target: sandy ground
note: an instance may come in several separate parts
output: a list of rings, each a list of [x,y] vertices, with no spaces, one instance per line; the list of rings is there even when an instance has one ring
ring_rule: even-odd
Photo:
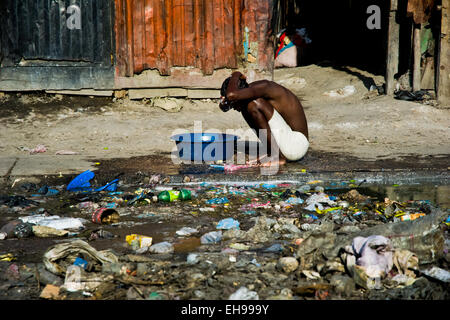
[[[221,113],[215,100],[176,100],[182,108],[180,112],[171,112],[152,106],[151,101],[131,101],[126,98],[113,101],[109,98],[75,97],[55,95],[24,94],[0,96],[0,157],[29,156],[25,148],[31,149],[40,144],[46,145],[48,156],[62,149],[76,152],[83,156],[93,156],[103,158],[125,157],[156,154],[167,154],[175,147],[169,138],[180,129],[192,131],[196,120],[203,130],[225,131],[229,129],[248,129],[247,125],[238,112]],[[302,99],[309,126],[311,149],[316,151],[337,152],[363,159],[379,159],[396,158],[407,155],[450,155],[450,110],[447,106],[401,101],[386,96],[369,93],[368,87],[372,84],[382,85],[384,78],[353,69],[337,70],[330,67],[311,66],[276,70],[274,80],[289,88]],[[353,85],[357,92],[347,98],[333,98],[322,94],[327,91]]]

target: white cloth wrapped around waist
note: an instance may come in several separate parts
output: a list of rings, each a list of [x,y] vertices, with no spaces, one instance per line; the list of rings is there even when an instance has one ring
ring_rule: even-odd
[[[293,131],[280,114],[274,108],[274,112],[272,118],[268,122],[270,128],[273,136],[281,152],[288,160],[293,161],[301,159],[306,153],[309,147],[309,141],[303,133],[297,131]]]

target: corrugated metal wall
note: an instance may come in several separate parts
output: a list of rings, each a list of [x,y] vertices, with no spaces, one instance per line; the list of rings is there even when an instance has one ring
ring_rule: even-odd
[[[114,3],[110,0],[0,0],[0,7],[1,51],[5,60],[2,65],[6,64],[13,65],[22,59],[29,60],[79,61],[104,64],[109,65],[113,62],[111,57],[114,53],[113,38],[113,25]],[[69,13],[68,7],[75,4],[80,9],[81,29],[70,29],[67,25],[67,19],[74,15]]]
[[[169,75],[171,66],[200,68],[206,74],[212,74],[215,69],[224,68],[237,68],[240,62],[239,58],[243,50],[244,25],[250,28],[250,41],[260,41],[259,52],[259,65],[265,67],[271,60],[272,51],[266,52],[268,47],[272,43],[268,40],[271,18],[272,0],[116,0],[116,42],[117,70],[119,76],[131,76],[146,69],[158,69],[161,75]]]

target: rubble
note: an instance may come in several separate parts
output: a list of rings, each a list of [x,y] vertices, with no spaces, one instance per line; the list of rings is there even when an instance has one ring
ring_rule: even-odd
[[[182,184],[190,199],[174,199],[170,202],[158,201],[157,195],[164,191],[180,190],[159,176],[151,184],[138,187],[119,183],[112,189],[95,189],[84,183],[82,191],[64,190],[65,186],[53,187],[61,192],[51,197],[42,194],[32,202],[25,201],[39,186],[16,186],[22,195],[1,196],[0,214],[12,216],[1,227],[4,237],[0,244],[46,241],[46,245],[31,265],[22,251],[0,252],[0,276],[6,280],[1,289],[6,293],[14,289],[16,282],[30,288],[27,298],[42,299],[134,299],[138,300],[189,299],[293,300],[302,299],[401,299],[405,298],[448,299],[448,238],[446,221],[449,213],[423,200],[400,202],[381,197],[368,196],[358,188],[334,191],[318,181],[302,185],[264,183],[254,185]],[[401,221],[401,216],[422,213],[415,220]]]

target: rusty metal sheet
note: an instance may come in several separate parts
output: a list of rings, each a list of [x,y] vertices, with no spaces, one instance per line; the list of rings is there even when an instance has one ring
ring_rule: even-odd
[[[271,43],[268,38],[270,32],[272,0],[139,0],[116,0],[116,40],[117,72],[118,76],[131,76],[138,74],[147,69],[157,69],[161,75],[170,75],[171,67],[193,67],[202,70],[204,74],[211,75],[216,69],[225,68],[238,68],[242,61],[244,24],[250,29],[250,41],[259,42],[258,49],[258,66],[264,69],[270,64],[272,52],[267,46]]]
[[[434,5],[434,0],[408,0],[407,9],[407,14],[408,16],[412,16],[415,23],[418,24],[422,24],[426,22],[427,22],[431,15],[431,11]]]

